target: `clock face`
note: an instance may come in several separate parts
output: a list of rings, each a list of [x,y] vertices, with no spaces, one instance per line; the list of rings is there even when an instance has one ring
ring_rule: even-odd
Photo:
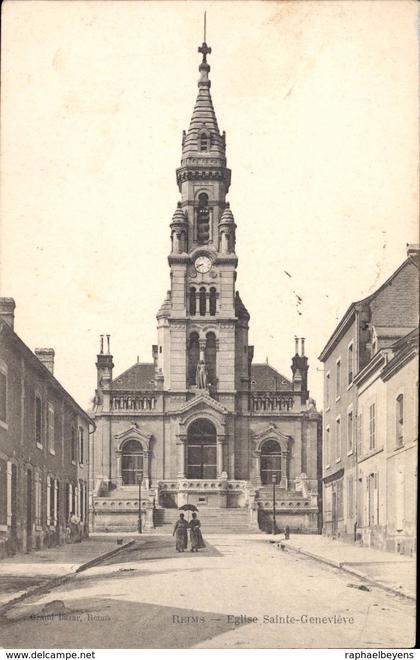
[[[195,266],[196,271],[203,274],[209,272],[212,266],[212,262],[210,258],[202,255],[202,256],[197,257],[194,263],[194,268]]]

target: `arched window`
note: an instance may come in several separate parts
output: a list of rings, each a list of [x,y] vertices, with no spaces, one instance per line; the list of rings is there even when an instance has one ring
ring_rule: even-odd
[[[216,288],[212,287],[211,286],[210,290],[209,309],[211,317],[216,315]]]
[[[281,479],[281,448],[278,442],[273,439],[265,441],[261,450],[261,480],[262,484],[271,484],[273,481],[274,476],[278,485]]]
[[[186,477],[192,479],[213,479],[217,478],[217,459],[216,436],[216,430],[213,424],[205,419],[199,419],[191,424],[188,430],[187,441],[187,456]]]
[[[190,315],[195,315],[196,313],[196,291],[195,287],[191,287],[190,289],[189,298],[189,303]]]
[[[216,358],[217,354],[216,341],[216,335],[212,332],[208,332],[206,337],[205,360],[208,372],[208,383],[213,386],[216,385]]]
[[[396,442],[397,446],[402,446],[404,441],[404,398],[402,393],[396,398]]]
[[[189,385],[196,385],[196,374],[197,366],[199,359],[199,340],[198,333],[194,332],[189,336],[188,353],[188,381]]]
[[[122,481],[123,485],[134,485],[138,483],[138,474],[143,471],[143,450],[141,444],[135,440],[130,440],[124,444],[122,451],[121,471]]]
[[[199,314],[203,317],[206,313],[206,291],[204,287],[201,287],[199,291]]]
[[[209,230],[210,214],[208,204],[208,195],[205,193],[200,193],[198,198],[197,221],[197,239],[199,243],[204,243],[208,242],[209,238]]]
[[[207,151],[208,149],[208,137],[206,133],[204,132],[200,134],[200,151]]]

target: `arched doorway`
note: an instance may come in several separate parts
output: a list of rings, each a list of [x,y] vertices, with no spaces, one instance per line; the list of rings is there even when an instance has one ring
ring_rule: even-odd
[[[129,440],[124,445],[122,449],[121,471],[122,481],[122,485],[134,485],[138,483],[138,473],[143,471],[143,448],[139,442],[135,440]]]
[[[275,475],[277,484],[280,484],[281,478],[281,448],[279,443],[273,439],[265,441],[261,449],[261,481],[263,485],[270,484],[273,482],[273,476]]]
[[[213,424],[205,419],[201,419],[192,423],[188,429],[187,444],[187,456],[186,477],[192,479],[213,479],[217,478],[217,457],[216,430]]]

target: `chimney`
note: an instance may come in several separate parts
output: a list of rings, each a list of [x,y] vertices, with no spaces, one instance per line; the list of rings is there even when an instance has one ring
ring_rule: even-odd
[[[407,257],[411,257],[418,258],[419,256],[420,248],[419,244],[409,244],[407,243],[406,245]]]
[[[96,405],[103,405],[103,410],[108,411],[110,404],[110,399],[109,392],[112,379],[112,371],[114,366],[113,361],[113,357],[110,353],[110,335],[105,335],[107,342],[107,352],[104,354],[104,335],[100,335],[100,351],[97,357],[96,367],[97,369],[97,386],[95,400]],[[104,400],[104,390],[106,390],[106,400]]]
[[[292,359],[292,363],[291,367],[293,376],[292,383],[293,381],[293,390],[301,392],[301,399],[302,403],[306,402],[309,396],[308,387],[308,359],[305,355],[305,338],[295,338],[295,348],[296,352]],[[299,356],[299,343],[300,342],[301,353]]]
[[[53,348],[35,348],[34,352],[38,358],[47,368],[53,375],[54,372],[54,362],[55,352]]]
[[[13,331],[14,329],[14,312],[16,305],[13,298],[0,297],[0,317],[10,326]]]
[[[158,345],[153,345],[152,348],[152,352],[154,367],[156,370],[158,367]],[[137,356],[137,362],[139,362],[139,356]]]

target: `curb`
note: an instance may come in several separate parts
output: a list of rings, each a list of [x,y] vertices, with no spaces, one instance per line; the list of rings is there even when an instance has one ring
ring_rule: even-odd
[[[329,559],[303,549],[301,547],[291,546],[283,541],[279,541],[284,547],[286,549],[311,558],[352,575],[353,575],[367,582],[372,585],[385,591],[412,601],[416,602],[415,596],[412,596],[392,587],[388,586],[377,580],[373,579],[369,576],[361,571],[350,568],[349,564]]]
[[[352,575],[354,575],[378,588],[382,589],[394,595],[402,597],[410,600],[416,603],[416,597],[405,593],[387,585],[385,585],[381,582],[377,581],[361,571],[349,568],[344,564],[340,567],[346,572]]]
[[[78,566],[78,567],[74,572],[70,573],[70,575],[79,573],[100,563],[105,560],[114,556],[118,554],[123,550],[135,544],[135,540],[133,539],[113,549]]]
[[[43,584],[28,589],[18,596],[0,605],[0,616],[4,615],[10,608],[29,597],[47,592],[55,587],[60,586],[72,577],[81,572],[115,555],[126,549],[134,544],[136,540],[131,540],[122,545],[79,565],[76,569],[69,572],[62,576],[52,578]]]

